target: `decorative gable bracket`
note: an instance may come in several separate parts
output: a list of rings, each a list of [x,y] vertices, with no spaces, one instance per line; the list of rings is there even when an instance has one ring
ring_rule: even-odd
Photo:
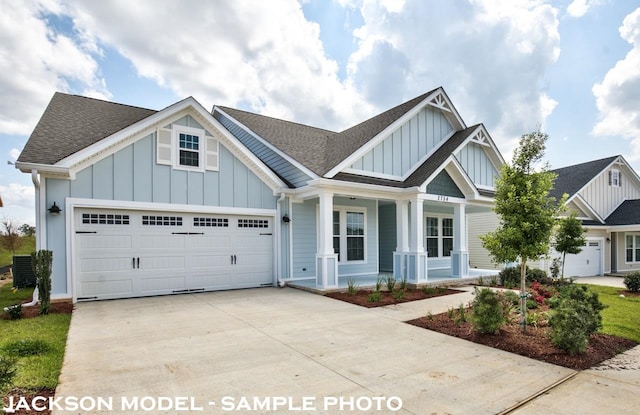
[[[483,129],[479,129],[471,138],[470,141],[486,147],[491,147],[487,134],[485,133]]]
[[[437,108],[451,113],[453,112],[448,102],[442,93],[439,93],[433,97],[428,103],[430,105]]]

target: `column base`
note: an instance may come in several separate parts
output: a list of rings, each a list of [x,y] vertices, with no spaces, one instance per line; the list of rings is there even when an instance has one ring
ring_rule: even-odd
[[[325,255],[316,254],[316,288],[323,290],[330,289],[335,289],[339,287],[338,276],[338,254],[323,254]]]
[[[397,280],[405,280],[413,284],[418,284],[426,282],[428,277],[427,262],[427,252],[394,252],[393,263],[394,277]]]

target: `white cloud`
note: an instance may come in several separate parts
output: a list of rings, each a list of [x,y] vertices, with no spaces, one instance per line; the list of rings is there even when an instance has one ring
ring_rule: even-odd
[[[69,91],[72,84],[79,85],[86,90],[97,92],[104,96],[108,95],[100,78],[98,66],[90,53],[86,51],[80,41],[54,31],[45,19],[61,12],[61,6],[53,1],[30,0],[26,1],[3,1],[0,17],[0,55],[0,87],[3,92],[3,96],[0,102],[0,132],[7,134],[18,134],[25,135],[30,133],[55,90]]]
[[[567,12],[570,16],[575,17],[581,17],[586,14],[590,7],[590,2],[587,0],[574,0],[567,8]]]
[[[622,38],[632,45],[632,49],[623,59],[618,61],[607,73],[601,83],[595,84],[592,89],[599,112],[600,121],[594,126],[592,132],[598,136],[612,136],[619,135],[631,140],[632,154],[628,159],[633,160],[640,160],[640,109],[638,98],[640,94],[640,38],[640,7],[624,18],[623,23],[619,30]]]
[[[17,159],[20,154],[21,150],[16,148],[12,148],[9,152],[9,157],[11,158],[11,162],[12,161],[18,160]]]
[[[483,122],[506,154],[516,145],[514,138],[536,129],[539,124],[543,124],[557,103],[546,92],[543,86],[546,70],[557,61],[560,52],[557,9],[538,1],[486,0],[471,0],[469,4],[458,2],[440,2],[406,1],[401,13],[391,13],[383,6],[373,1],[365,1],[361,9],[365,24],[354,32],[358,40],[358,49],[350,58],[348,73],[352,81],[368,100],[382,109],[401,102],[442,84],[468,125]]]
[[[2,197],[3,207],[0,211],[1,216],[14,219],[22,223],[28,223],[33,224],[33,213],[35,209],[35,192],[34,187],[15,183],[11,183],[7,185],[0,185],[0,196]]]
[[[319,38],[319,25],[305,20],[299,2],[287,0],[260,2],[253,1],[213,2],[190,1],[170,2],[117,0],[108,2],[74,2],[69,8],[79,32],[115,49],[131,61],[140,75],[155,80],[158,84],[169,88],[179,96],[193,95],[208,108],[213,104],[232,105],[245,104],[255,111],[326,127],[338,128],[360,120],[373,111],[350,84],[339,82],[337,62],[327,58]]]

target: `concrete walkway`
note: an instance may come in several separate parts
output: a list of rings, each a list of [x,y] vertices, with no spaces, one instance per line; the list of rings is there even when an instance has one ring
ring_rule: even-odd
[[[294,289],[259,289],[98,302],[78,304],[72,318],[64,364],[56,397],[102,397],[112,402],[112,408],[80,411],[84,413],[177,413],[175,398],[186,397],[205,414],[240,413],[288,414],[386,414],[497,414],[576,372],[569,369],[544,363],[405,324],[404,320],[442,311],[472,299],[471,288],[460,294],[384,308],[367,309]],[[625,380],[623,372],[610,373],[604,370],[573,377],[580,393],[595,397],[616,389],[616,395],[602,397],[581,413],[601,413],[632,414],[640,405],[638,392],[621,400],[617,396],[638,387],[638,378]],[[159,404],[159,396],[174,399],[174,408],[167,410],[122,410],[122,405],[145,397],[147,405]],[[555,413],[577,413],[575,405],[586,400],[565,391],[559,396],[570,400]],[[253,403],[254,396],[260,405],[271,404],[270,410],[253,407],[238,409],[244,398]],[[544,397],[528,404],[523,410],[534,408]],[[273,410],[277,399],[287,399],[286,403]],[[613,386],[603,390],[603,378]],[[400,402],[402,408],[395,412],[390,410]]]
[[[624,278],[615,276],[597,276],[595,277],[584,277],[576,278],[575,281],[576,283],[587,284],[599,285],[615,287],[622,288],[626,288],[624,284]]]

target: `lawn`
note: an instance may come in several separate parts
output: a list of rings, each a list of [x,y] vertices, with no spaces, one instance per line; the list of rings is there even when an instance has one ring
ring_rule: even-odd
[[[23,243],[21,247],[16,251],[16,255],[29,255],[35,251],[35,236],[22,236]],[[12,252],[8,250],[3,247],[0,247],[0,267],[7,265],[12,264],[13,260],[13,256]]]
[[[14,387],[27,390],[38,390],[42,388],[55,389],[63,362],[67,334],[71,318],[71,314],[51,314],[32,318],[25,318],[17,320],[8,320],[0,318],[0,353],[7,354],[6,349],[10,344],[24,340],[40,340],[45,342],[49,350],[39,355],[20,357],[18,361],[18,371],[14,383]],[[11,289],[11,284],[5,284],[0,287],[0,311],[8,305],[19,303],[31,297],[32,289],[23,290],[13,293]]]
[[[638,317],[640,314],[640,296],[635,296],[625,295],[625,297],[620,297],[620,293],[625,289],[618,288],[592,285],[588,285],[589,290],[598,293],[600,301],[608,307],[602,311],[603,323],[603,327],[599,332],[628,338],[640,342],[640,320]]]

